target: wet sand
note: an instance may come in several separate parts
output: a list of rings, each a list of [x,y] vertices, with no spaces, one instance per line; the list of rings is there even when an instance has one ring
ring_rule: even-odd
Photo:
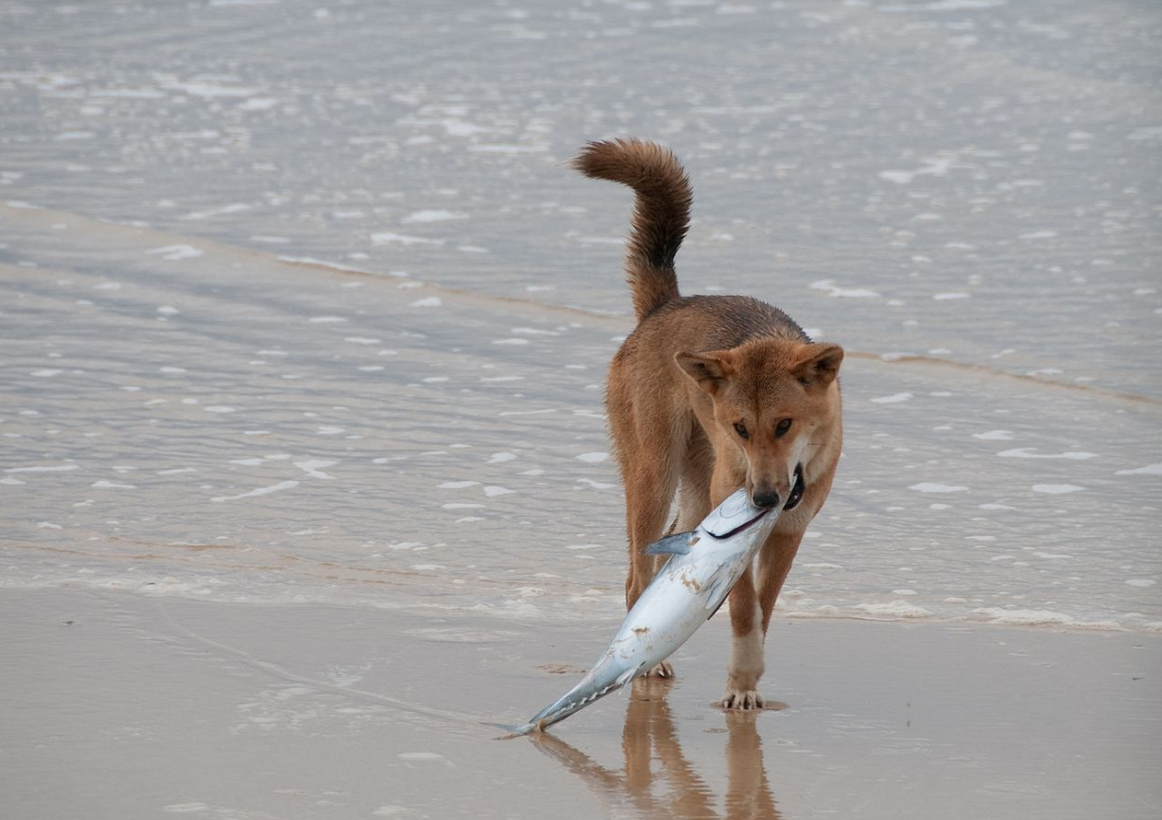
[[[773,626],[766,693],[780,707],[755,714],[725,713],[709,705],[722,683],[728,625],[717,617],[679,652],[676,682],[638,681],[628,695],[610,695],[538,738],[505,739],[489,722],[516,722],[559,695],[600,651],[616,622],[544,627],[458,613],[439,616],[340,606],[243,606],[90,592],[9,590],[0,599],[5,638],[3,769],[5,813],[11,817],[157,818],[178,814],[232,818],[471,817],[790,818],[828,816],[859,818],[1153,818],[1162,804],[1159,681],[1160,637],[844,621],[780,621]]]

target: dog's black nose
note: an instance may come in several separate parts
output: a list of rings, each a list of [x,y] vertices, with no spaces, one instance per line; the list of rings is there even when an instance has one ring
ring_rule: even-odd
[[[780,501],[780,496],[776,491],[772,490],[757,492],[753,495],[753,502],[757,507],[766,508],[771,508],[777,506]]]

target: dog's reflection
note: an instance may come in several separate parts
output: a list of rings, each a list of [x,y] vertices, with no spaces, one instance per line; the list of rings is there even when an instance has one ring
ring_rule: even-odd
[[[625,765],[624,772],[608,769],[552,734],[531,735],[538,747],[579,777],[609,807],[630,805],[639,818],[729,818],[733,820],[780,820],[771,790],[764,765],[761,741],[756,725],[757,712],[726,712],[725,717],[728,736],[726,747],[727,788],[724,815],[716,811],[714,794],[682,752],[674,722],[664,695],[671,682],[655,678],[636,679],[628,705],[622,741]]]

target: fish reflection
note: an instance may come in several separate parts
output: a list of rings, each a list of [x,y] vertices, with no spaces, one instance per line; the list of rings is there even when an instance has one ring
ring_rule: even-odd
[[[629,808],[640,818],[706,818],[734,820],[780,820],[780,815],[768,782],[756,720],[759,713],[751,711],[728,711],[725,715],[728,737],[726,746],[727,786],[724,814],[716,810],[714,793],[684,755],[664,692],[672,683],[658,678],[636,679],[628,705],[622,740],[624,771],[608,769],[553,734],[537,733],[531,736],[536,746],[579,777],[610,810]]]

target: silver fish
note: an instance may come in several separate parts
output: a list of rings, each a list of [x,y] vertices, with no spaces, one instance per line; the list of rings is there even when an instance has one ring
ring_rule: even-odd
[[[709,514],[694,531],[671,535],[647,547],[647,554],[671,555],[627,615],[604,654],[576,686],[521,726],[507,728],[517,735],[538,731],[571,715],[614,690],[625,686],[674,653],[695,631],[717,611],[740,576],[749,567],[759,547],[772,530],[782,508],[759,508],[752,505],[744,488],[738,490]]]

